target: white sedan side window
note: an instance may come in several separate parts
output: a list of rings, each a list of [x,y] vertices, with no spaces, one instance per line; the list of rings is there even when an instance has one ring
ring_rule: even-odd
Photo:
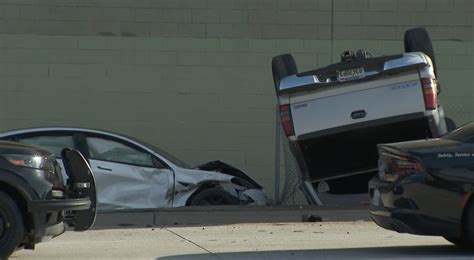
[[[89,148],[90,158],[92,159],[115,162],[142,166],[149,167],[154,167],[152,156],[146,152],[140,151],[131,147],[118,142],[101,138],[93,137],[88,137],[86,138]]]
[[[62,149],[67,148],[74,148],[74,144],[73,137],[69,135],[63,136],[35,136],[22,138],[18,138],[17,141],[23,143],[42,147],[46,149],[52,153],[57,157],[61,157],[61,153]]]

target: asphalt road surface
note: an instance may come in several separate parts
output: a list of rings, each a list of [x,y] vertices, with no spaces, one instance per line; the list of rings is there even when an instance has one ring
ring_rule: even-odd
[[[10,259],[161,259],[165,260],[200,259],[302,259],[385,258],[396,259],[400,258],[453,259],[473,259],[474,251],[461,250],[439,237],[415,236],[388,231],[378,227],[370,221],[355,221],[351,222],[341,222],[242,224],[215,226],[125,229],[94,230],[80,233],[68,232],[50,241],[38,244],[36,250],[22,250],[15,253]]]

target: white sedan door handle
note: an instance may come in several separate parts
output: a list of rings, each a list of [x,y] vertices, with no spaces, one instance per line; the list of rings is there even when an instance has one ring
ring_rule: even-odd
[[[101,170],[112,171],[112,169],[99,166],[96,167]]]

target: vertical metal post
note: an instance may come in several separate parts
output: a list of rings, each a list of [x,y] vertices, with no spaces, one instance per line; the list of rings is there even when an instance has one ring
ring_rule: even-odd
[[[333,63],[334,61],[334,52],[333,54],[334,48],[334,0],[331,0],[331,27],[330,25],[331,31],[330,36],[331,48],[331,52],[330,56],[331,58],[330,62]],[[317,65],[321,66],[320,64]]]
[[[280,172],[281,146],[281,142],[280,121],[279,106],[277,102],[276,108],[275,119],[276,124],[275,125],[275,167],[274,198],[275,204],[279,204],[280,202]]]

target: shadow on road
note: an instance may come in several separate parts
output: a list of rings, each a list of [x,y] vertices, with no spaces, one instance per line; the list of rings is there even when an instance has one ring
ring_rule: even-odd
[[[464,250],[455,246],[447,245],[442,245],[438,246],[410,246],[388,247],[358,248],[332,249],[304,250],[265,251],[258,252],[234,252],[226,253],[204,254],[187,255],[169,256],[156,258],[162,260],[179,260],[190,259],[194,260],[205,259],[293,259],[328,259],[355,258],[359,259],[374,258],[422,258],[431,259],[435,258],[442,259],[473,259],[474,254],[474,250]]]

